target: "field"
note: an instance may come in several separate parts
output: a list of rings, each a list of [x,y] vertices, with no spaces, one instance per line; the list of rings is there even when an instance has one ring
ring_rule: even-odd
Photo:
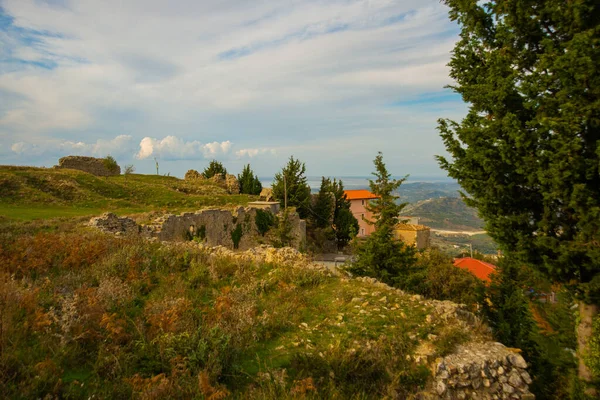
[[[76,170],[0,166],[0,216],[12,220],[27,220],[63,217],[96,215],[108,210],[120,214],[139,213],[160,210],[167,210],[174,213],[198,209],[209,206],[244,205],[251,199],[246,195],[228,195],[225,189],[211,182],[191,183],[177,178],[157,175],[142,175],[134,174],[111,177],[99,177]]]
[[[31,222],[5,221],[0,227],[0,393],[9,398],[180,398],[316,398],[365,398],[391,396],[404,399],[423,390],[431,374],[421,363],[449,353],[456,345],[477,335],[452,319],[438,321],[433,303],[366,280],[349,279],[307,264],[303,256],[290,249],[264,249],[239,253],[203,248],[192,242],[175,245],[148,242],[135,237],[116,238],[81,226],[76,219]],[[422,359],[418,358],[422,348],[428,349]]]

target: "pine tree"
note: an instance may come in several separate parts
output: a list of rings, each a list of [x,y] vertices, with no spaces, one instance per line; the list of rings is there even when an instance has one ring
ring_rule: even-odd
[[[592,318],[597,314],[600,295],[600,128],[600,28],[600,6],[597,1],[585,0],[563,1],[500,0],[484,3],[473,0],[446,0],[452,20],[461,24],[461,33],[449,65],[456,85],[452,87],[469,105],[468,115],[460,122],[440,120],[439,128],[451,160],[439,156],[440,164],[465,189],[467,203],[477,208],[485,221],[487,230],[505,253],[510,252],[545,273],[556,282],[573,285],[580,300],[580,318],[578,352],[580,362],[579,377],[589,383],[593,378],[583,359],[591,331]]]
[[[212,160],[203,172],[203,176],[207,179],[209,179],[218,174],[220,174],[224,179],[227,174],[227,170],[226,170],[221,162],[214,160]]]
[[[356,253],[356,261],[348,270],[354,274],[374,277],[385,283],[394,284],[401,278],[402,274],[408,271],[416,263],[415,248],[394,237],[394,229],[400,221],[399,215],[406,203],[396,203],[398,197],[392,193],[399,188],[406,178],[398,180],[392,179],[385,166],[381,151],[374,160],[376,170],[373,174],[377,180],[370,180],[370,189],[378,198],[370,201],[366,208],[373,213],[374,219],[366,222],[375,225],[376,230],[365,241],[357,246]]]
[[[319,192],[314,197],[310,215],[310,219],[313,225],[317,228],[323,229],[324,228],[329,228],[332,226],[335,208],[335,197],[331,190],[332,188],[332,184],[331,179],[322,177],[322,180]]]
[[[256,195],[260,194],[262,189],[262,185],[260,181],[250,168],[250,164],[247,164],[240,175],[238,175],[238,180],[240,188],[240,193],[245,194]]]
[[[289,162],[282,170],[275,175],[272,187],[273,197],[279,201],[283,207],[287,203],[288,207],[295,207],[301,218],[305,218],[309,215],[310,197],[310,188],[307,183],[307,179],[305,175],[306,168],[305,164],[291,156]]]

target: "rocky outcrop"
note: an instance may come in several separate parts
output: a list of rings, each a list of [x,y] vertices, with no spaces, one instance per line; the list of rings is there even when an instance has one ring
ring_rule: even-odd
[[[536,397],[529,391],[528,386],[532,381],[527,371],[527,363],[515,349],[510,349],[498,342],[487,342],[485,343],[470,343],[459,347],[455,353],[446,357],[435,366],[434,386],[435,394],[442,399],[468,399],[475,398],[484,400],[499,399],[532,399]]]
[[[185,180],[188,181],[200,180],[204,179],[204,176],[197,171],[192,169],[191,169],[187,171],[184,177]]]
[[[240,192],[240,188],[238,180],[236,176],[235,175],[227,174],[225,179],[225,183],[227,191],[230,194],[239,194]]]
[[[274,197],[273,199],[272,189],[270,188],[263,188],[259,196],[261,201],[266,201],[268,202],[273,201]]]
[[[99,158],[79,156],[67,156],[59,159],[58,168],[65,168],[79,170],[98,176],[119,176],[121,172],[120,166],[115,163],[112,167],[108,161],[103,158]]]
[[[140,231],[140,227],[136,223],[136,222],[129,218],[120,218],[112,213],[108,212],[99,217],[92,218],[88,225],[97,228],[105,232],[111,233],[119,235],[126,234],[138,234]]]

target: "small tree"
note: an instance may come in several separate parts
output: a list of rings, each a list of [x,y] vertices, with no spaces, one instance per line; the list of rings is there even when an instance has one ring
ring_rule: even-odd
[[[124,175],[129,175],[134,173],[135,171],[135,166],[132,164],[128,164],[130,165],[126,165],[124,169]]]
[[[224,179],[227,174],[227,170],[224,167],[221,162],[215,160],[211,160],[208,167],[207,166],[203,172],[203,176],[207,179],[209,179],[218,174],[220,174]]]
[[[116,161],[111,155],[108,155],[104,158],[103,163],[106,169],[112,173],[116,173],[120,169],[117,162]]]
[[[381,151],[374,160],[376,170],[373,174],[377,180],[370,180],[370,189],[378,198],[372,201],[366,206],[367,210],[373,213],[374,219],[366,222],[375,226],[376,230],[362,243],[358,244],[356,250],[357,261],[347,269],[354,274],[374,277],[388,284],[394,284],[402,277],[399,277],[416,263],[415,248],[406,244],[402,241],[394,238],[394,230],[396,226],[400,221],[399,215],[406,203],[397,204],[398,196],[393,195],[394,191],[399,188],[406,178],[398,180],[392,179],[385,166]]]
[[[240,188],[240,193],[242,194],[259,195],[262,189],[262,185],[260,181],[250,168],[250,164],[247,164],[244,168],[241,174],[238,175],[238,180]]]
[[[291,156],[287,165],[280,172],[275,175],[272,187],[273,198],[278,199],[282,206],[292,206],[296,208],[301,218],[306,218],[308,215],[310,196],[310,188],[307,183],[307,179],[305,176],[305,164]]]
[[[319,192],[314,197],[310,216],[310,220],[315,227],[320,229],[332,227],[335,205],[335,197],[331,190],[331,180],[322,176],[322,180]]]
[[[276,229],[274,233],[274,246],[279,248],[289,246],[291,245],[293,241],[292,226],[290,218],[290,209],[286,208],[280,213],[278,217],[278,221]]]

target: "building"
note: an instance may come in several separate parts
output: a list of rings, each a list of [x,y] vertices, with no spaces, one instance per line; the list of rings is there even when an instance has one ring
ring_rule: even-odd
[[[359,226],[358,237],[364,237],[368,236],[375,231],[375,226],[367,223],[367,220],[373,220],[373,214],[366,209],[366,207],[370,200],[378,198],[379,197],[367,190],[346,190],[344,192],[347,198],[350,202],[350,209],[355,218],[358,220]]]
[[[429,247],[430,237],[430,228],[426,226],[416,224],[406,223],[399,223],[394,230],[394,235],[396,239],[401,240],[410,245],[414,245],[418,249],[424,249]]]
[[[461,268],[470,272],[478,278],[482,280],[488,284],[491,280],[490,275],[495,272],[496,267],[492,264],[479,260],[469,257],[463,258],[458,258],[454,260],[454,266]]]

